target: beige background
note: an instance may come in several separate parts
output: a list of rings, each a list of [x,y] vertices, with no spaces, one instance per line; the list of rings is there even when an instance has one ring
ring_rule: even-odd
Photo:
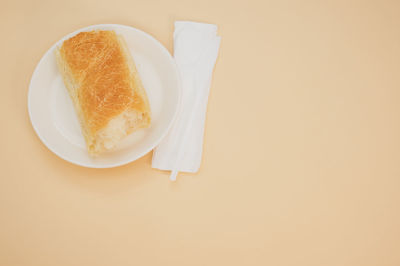
[[[122,0],[20,1],[2,0],[0,11],[0,119],[2,126],[0,133],[0,265],[20,266],[37,265],[275,265],[398,266],[400,260],[400,1],[228,1],[199,0],[193,1],[153,1]],[[167,173],[151,169],[151,153],[135,162],[119,168],[102,170],[87,169],[67,163],[55,156],[39,141],[30,124],[26,105],[29,80],[36,65],[46,50],[63,35],[85,26],[102,23],[119,23],[133,26],[152,34],[172,51],[173,22],[180,19],[217,23],[222,40],[219,58],[215,69],[208,109],[202,169],[197,175],[182,174],[177,182],[170,183]]]

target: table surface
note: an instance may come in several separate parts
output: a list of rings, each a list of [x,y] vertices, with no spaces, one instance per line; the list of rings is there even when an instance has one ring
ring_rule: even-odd
[[[0,12],[0,31],[2,38],[0,45],[0,119],[2,126],[0,133],[0,265],[14,266],[81,265],[284,265],[400,266],[400,30],[400,1],[361,1],[349,0],[327,1],[212,0],[194,1],[119,0],[19,1],[3,0]],[[168,180],[169,173],[151,169],[151,153],[128,165],[112,169],[87,169],[67,163],[50,152],[40,141],[33,130],[27,112],[27,91],[32,72],[44,52],[55,42],[67,33],[88,25],[106,23],[126,24],[143,30],[154,36],[171,51],[174,20],[190,20],[217,24],[222,41],[213,78],[208,108],[202,166],[198,174],[181,174],[174,184]]]

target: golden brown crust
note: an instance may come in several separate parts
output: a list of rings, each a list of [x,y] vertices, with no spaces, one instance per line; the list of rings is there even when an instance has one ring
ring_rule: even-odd
[[[150,111],[147,97],[144,90],[132,59],[120,36],[119,38],[114,31],[91,31],[89,32],[82,32],[65,41],[60,48],[57,55],[59,67],[62,73],[80,119],[89,150],[93,149],[96,141],[97,134],[106,128],[110,121],[124,112],[128,112],[133,111],[139,114],[145,120],[135,125],[130,123],[126,133],[128,134],[138,128],[149,126],[150,120]]]
[[[138,129],[139,128],[147,127],[150,123],[151,118],[150,115],[150,108],[148,100],[147,95],[143,87],[142,83],[131,55],[124,39],[122,36],[118,36],[119,43],[123,54],[127,62],[128,67],[133,79],[134,97],[133,101],[134,101],[133,105],[136,110],[137,111],[144,114],[143,121],[142,125],[138,125]]]

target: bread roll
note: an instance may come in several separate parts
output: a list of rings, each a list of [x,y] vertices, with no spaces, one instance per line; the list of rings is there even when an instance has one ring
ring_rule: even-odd
[[[57,63],[79,119],[89,154],[95,156],[114,148],[119,141],[129,134],[141,128],[149,127],[151,119],[151,113],[147,97],[134,63],[122,36],[118,36],[114,31],[107,31],[97,30],[88,32],[82,32],[67,40],[56,50]]]

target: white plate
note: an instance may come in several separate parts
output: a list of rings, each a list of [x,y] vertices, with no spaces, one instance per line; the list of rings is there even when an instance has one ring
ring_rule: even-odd
[[[76,31],[66,36],[53,45],[44,55],[38,64],[33,74],[30,84],[28,96],[28,110],[33,127],[41,140],[50,150],[63,159],[75,164],[87,167],[104,168],[119,166],[133,161],[141,157],[153,149],[167,133],[177,113],[181,89],[177,69],[173,58],[164,46],[151,36],[144,32],[129,26],[110,24],[101,24],[87,27]],[[140,130],[126,137],[114,150],[96,158],[91,158],[88,154],[73,104],[63,83],[62,78],[57,68],[54,52],[55,47],[61,45],[63,41],[82,31],[89,31],[94,29],[115,30],[117,34],[123,35],[131,52],[148,96],[152,113],[152,123],[149,128]]]

